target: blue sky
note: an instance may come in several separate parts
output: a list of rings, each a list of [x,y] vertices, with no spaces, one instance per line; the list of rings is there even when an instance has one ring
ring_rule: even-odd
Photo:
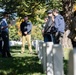
[[[5,10],[0,8],[0,12],[4,12]]]

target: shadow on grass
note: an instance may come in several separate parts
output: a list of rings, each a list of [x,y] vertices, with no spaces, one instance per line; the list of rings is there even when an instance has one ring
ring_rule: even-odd
[[[18,75],[18,74],[22,75],[26,75],[30,74],[31,75],[36,72],[37,73],[42,73],[42,68],[40,63],[39,62],[38,58],[36,57],[15,57],[11,58],[3,58],[5,59],[1,58],[0,59],[0,75],[1,75],[1,73],[5,72],[9,75]]]
[[[23,54],[19,54],[19,55],[15,52],[19,52],[19,51],[21,47],[11,47],[11,51],[13,55],[13,53],[19,56],[14,56],[14,54],[12,58],[0,58],[0,75],[39,75],[43,75],[43,70],[41,64],[41,63],[38,58],[37,55],[33,55],[27,54],[28,50],[25,51],[27,52]],[[24,56],[23,57],[23,55],[24,55]],[[21,56],[22,56],[22,57],[21,58]],[[36,73],[37,74],[35,74],[35,73]]]
[[[11,46],[11,49],[21,49],[21,46]],[[28,45],[27,46],[26,44],[25,49],[28,49]],[[33,47],[32,45],[32,49],[35,49],[34,45]]]

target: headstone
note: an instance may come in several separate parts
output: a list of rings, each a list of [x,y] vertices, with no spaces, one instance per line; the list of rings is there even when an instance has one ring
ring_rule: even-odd
[[[43,43],[42,41],[39,41],[39,45],[38,56],[41,61],[42,61],[43,57],[42,47]]]
[[[45,68],[47,68],[47,64],[46,61],[47,63],[46,58],[46,43],[43,43],[42,47],[43,45],[42,50],[42,55],[43,55],[42,60],[43,70],[45,74],[47,69]]]
[[[37,54],[39,50],[39,40],[35,40],[35,47]]]
[[[53,42],[47,42],[46,45],[46,60],[47,66],[46,64],[47,70],[47,75],[54,75],[54,74],[53,61]]]
[[[76,75],[76,48],[74,48],[74,62],[73,60],[74,64],[74,75]]]
[[[54,44],[56,45],[53,45],[53,65],[54,71],[54,75],[64,75],[63,68],[63,53],[62,46],[58,44]]]
[[[62,46],[59,44],[53,44],[53,42],[47,42],[46,47],[46,55],[47,59],[46,57],[47,69],[47,75],[64,75],[63,66],[63,53]]]
[[[68,75],[76,75],[76,48],[74,48],[74,49],[70,51],[69,55],[69,59],[68,66],[69,66],[68,71]]]
[[[63,68],[63,53],[62,46],[58,44],[55,44],[54,46],[53,42],[46,42],[48,43],[39,42],[39,53],[43,67],[43,71],[48,75],[64,75]]]

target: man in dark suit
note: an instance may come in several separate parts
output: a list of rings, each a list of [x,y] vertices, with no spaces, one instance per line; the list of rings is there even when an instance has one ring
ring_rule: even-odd
[[[9,27],[7,22],[8,14],[9,13],[5,12],[3,14],[3,18],[1,22],[1,29],[2,33],[1,31],[2,40],[4,43],[2,51],[2,57],[11,57],[9,44],[9,32],[8,27]]]

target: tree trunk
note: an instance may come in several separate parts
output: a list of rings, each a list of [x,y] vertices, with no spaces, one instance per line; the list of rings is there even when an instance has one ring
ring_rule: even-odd
[[[64,40],[63,44],[64,48],[69,48],[67,49],[72,48],[71,40],[68,38],[68,35],[70,31],[69,30],[70,25],[71,21],[72,13],[73,4],[73,0],[62,0],[63,6],[63,10],[64,16],[63,14],[66,24],[66,29],[64,30],[66,30],[64,34],[64,39],[62,40]]]

